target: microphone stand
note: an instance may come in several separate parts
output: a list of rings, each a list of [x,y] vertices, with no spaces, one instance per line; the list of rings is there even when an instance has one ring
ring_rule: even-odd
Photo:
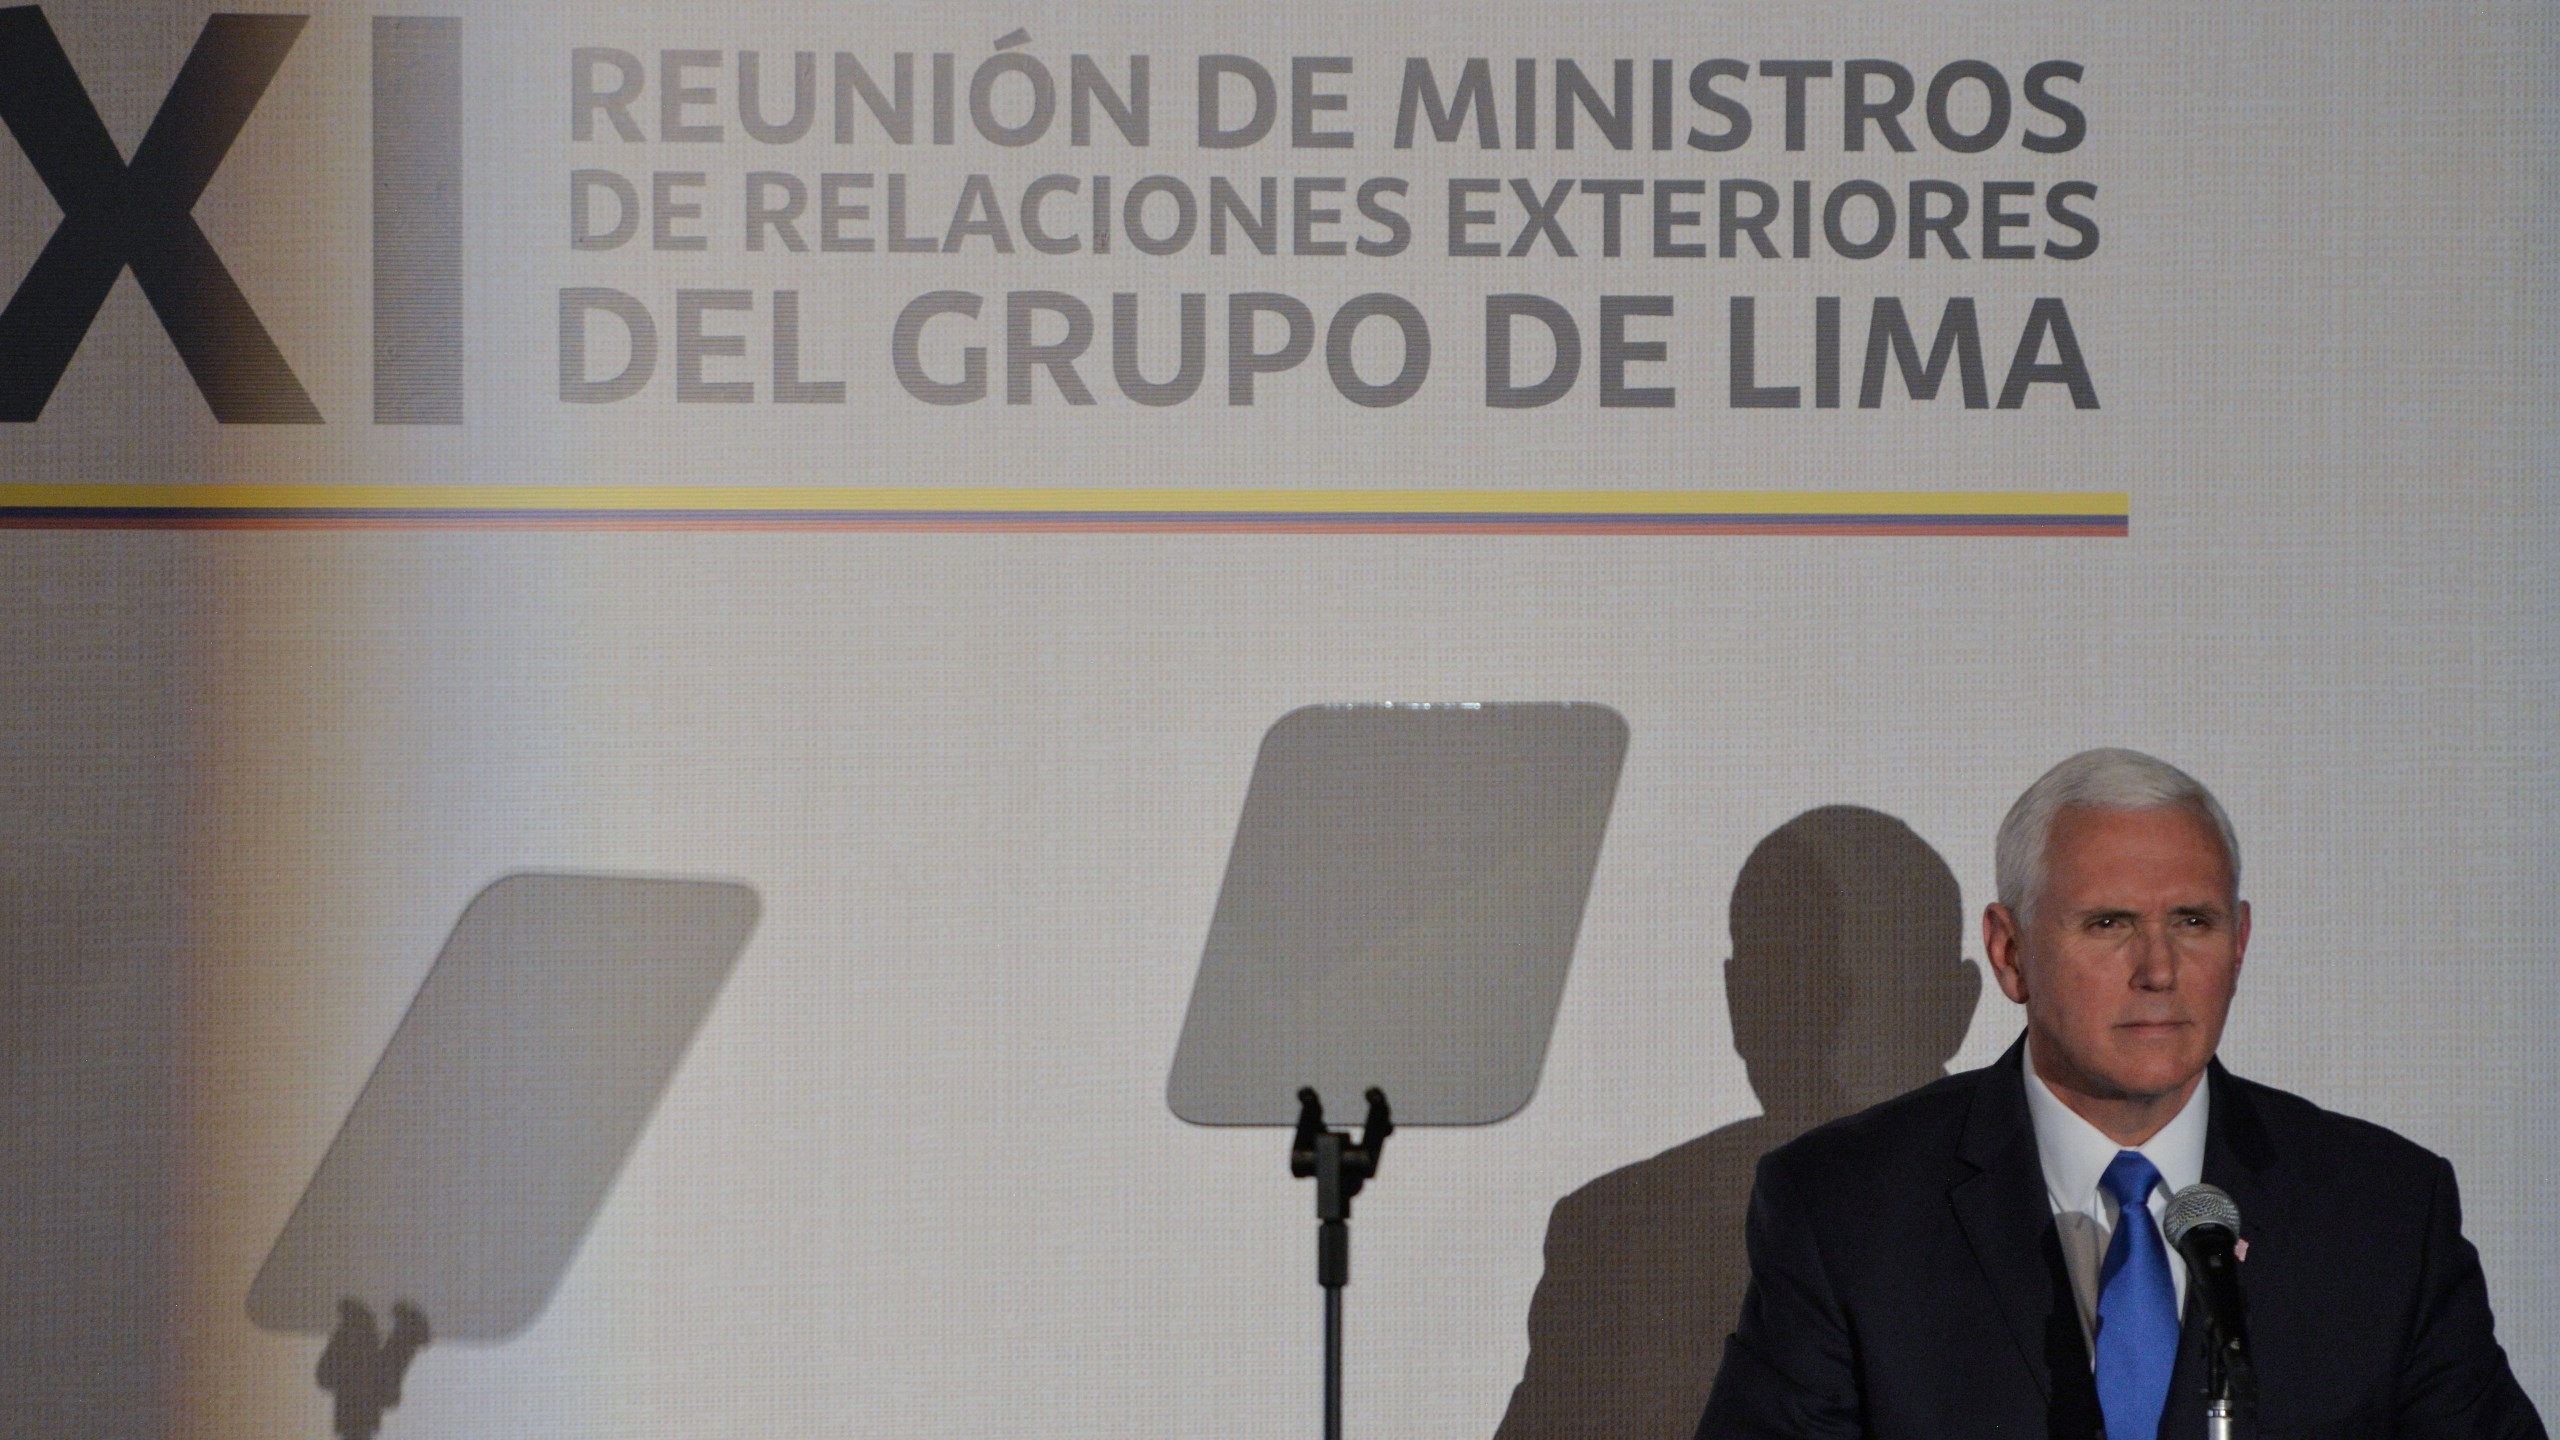
[[[1394,1128],[1384,1091],[1374,1086],[1365,1092],[1368,1108],[1359,1143],[1325,1125],[1320,1097],[1311,1086],[1299,1090],[1300,1110],[1291,1151],[1291,1174],[1317,1181],[1316,1206],[1318,1221],[1317,1279],[1324,1292],[1324,1440],[1342,1440],[1342,1292],[1348,1281],[1350,1201],[1378,1169],[1385,1141]]]
[[[2229,1393],[2225,1377],[2217,1375],[2209,1388],[2206,1412],[2206,1440],[2241,1440],[2239,1426],[2239,1408]],[[2216,1370],[2221,1368],[2217,1361]]]
[[[2206,1440],[2253,1440],[2256,1396],[2253,1371],[2245,1352],[2225,1339],[2218,1324],[2207,1326],[2208,1372],[2206,1419]]]

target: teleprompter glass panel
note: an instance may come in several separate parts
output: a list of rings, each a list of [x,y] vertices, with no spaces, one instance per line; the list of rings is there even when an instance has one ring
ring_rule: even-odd
[[[1241,816],[1167,1088],[1172,1111],[1194,1124],[1292,1125],[1300,1086],[1315,1086],[1336,1121],[1356,1118],[1367,1087],[1383,1088],[1400,1124],[1462,1125],[1498,1122],[1526,1104],[1537,1082],[1627,744],[1627,725],[1612,709],[1587,703],[1313,705],[1284,715],[1265,736]]]

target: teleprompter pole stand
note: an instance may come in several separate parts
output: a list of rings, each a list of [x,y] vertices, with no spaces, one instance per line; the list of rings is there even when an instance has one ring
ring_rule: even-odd
[[[1384,1144],[1393,1129],[1389,1104],[1381,1088],[1366,1090],[1367,1112],[1359,1142],[1353,1145],[1347,1133],[1326,1128],[1319,1092],[1308,1086],[1297,1092],[1301,1107],[1291,1151],[1291,1174],[1317,1181],[1316,1207],[1318,1219],[1317,1279],[1324,1292],[1324,1440],[1342,1440],[1342,1292],[1348,1281],[1350,1201],[1377,1172]]]

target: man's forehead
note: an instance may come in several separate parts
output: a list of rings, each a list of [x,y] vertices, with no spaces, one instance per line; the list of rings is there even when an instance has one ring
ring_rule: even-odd
[[[2145,891],[2195,889],[2214,904],[2228,901],[2233,890],[2231,865],[2220,835],[2210,820],[2190,807],[2176,805],[2142,809],[2069,807],[2055,815],[2045,851],[2050,880],[2071,882],[2078,901],[2095,902],[2108,890]]]

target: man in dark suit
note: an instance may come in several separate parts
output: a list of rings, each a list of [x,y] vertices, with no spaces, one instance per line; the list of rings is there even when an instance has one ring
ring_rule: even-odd
[[[2392,1133],[2232,1076],[2212,1060],[2249,940],[2249,909],[2238,899],[2239,849],[2218,802],[2182,771],[2129,751],[2092,751],[2065,761],[2027,790],[2000,829],[1997,902],[1984,915],[1988,958],[2004,993],[2025,1007],[2027,1035],[2000,1060],[1809,1133],[1763,1160],[1747,1223],[1752,1282],[1699,1429],[1699,1437],[2190,1437],[2204,1434],[2204,1326],[2181,1261],[2158,1233],[2168,1195],[2202,1178],[2238,1204],[2260,1433],[2267,1436],[2543,1437],[2543,1426],[2496,1343],[2479,1259],[2463,1235],[2450,1165]]]

